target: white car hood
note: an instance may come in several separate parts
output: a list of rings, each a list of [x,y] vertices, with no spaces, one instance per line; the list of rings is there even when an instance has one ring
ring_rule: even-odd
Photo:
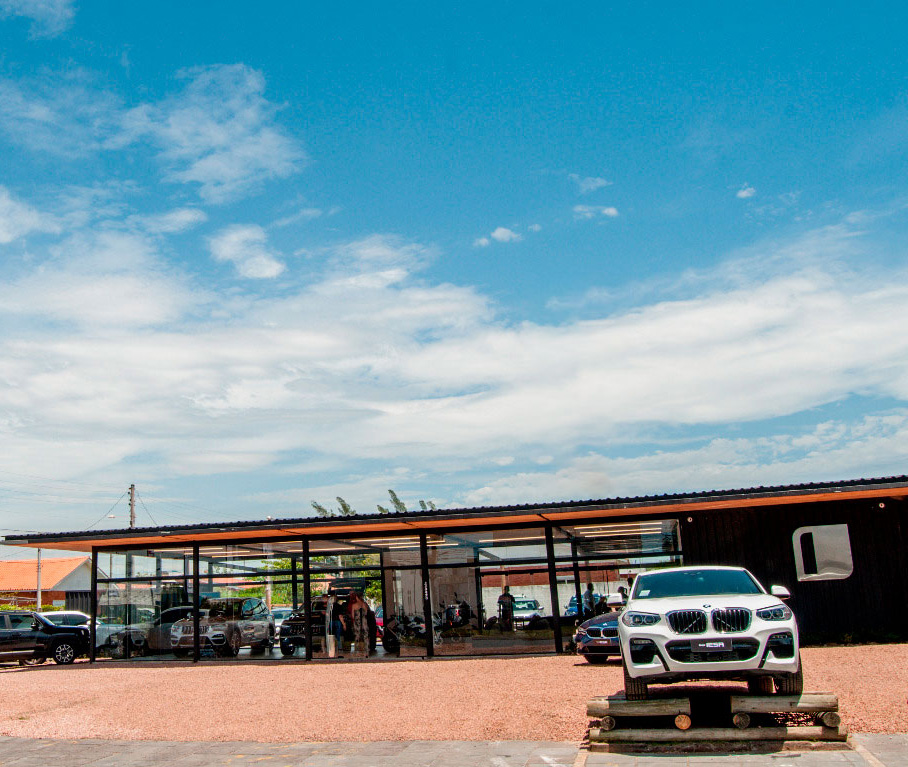
[[[752,610],[781,605],[779,598],[768,594],[759,594],[755,595],[718,595],[678,597],[655,599],[634,599],[629,602],[626,608],[628,612],[639,612],[661,614],[677,610],[685,610],[700,609],[708,612],[714,609],[741,607]]]

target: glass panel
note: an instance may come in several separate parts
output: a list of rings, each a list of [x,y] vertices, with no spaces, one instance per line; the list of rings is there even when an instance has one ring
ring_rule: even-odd
[[[174,659],[172,628],[176,621],[191,615],[192,595],[192,578],[187,578],[98,584],[98,616],[96,628],[96,657],[129,658],[162,657]]]

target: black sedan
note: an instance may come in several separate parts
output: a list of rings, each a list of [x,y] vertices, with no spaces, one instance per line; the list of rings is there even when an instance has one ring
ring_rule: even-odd
[[[620,655],[620,645],[618,637],[618,626],[619,612],[608,612],[590,619],[580,624],[574,637],[578,655],[582,656],[590,663],[603,663],[610,657],[616,657]]]

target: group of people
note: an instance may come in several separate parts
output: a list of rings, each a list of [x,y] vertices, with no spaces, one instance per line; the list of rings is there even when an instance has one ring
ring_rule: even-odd
[[[344,651],[344,640],[348,627],[352,628],[353,636],[353,642],[350,651],[369,653],[370,646],[369,639],[368,606],[364,598],[355,592],[351,592],[345,603],[335,595],[330,595],[326,604],[325,639],[326,649],[329,657],[344,657],[338,653]]]

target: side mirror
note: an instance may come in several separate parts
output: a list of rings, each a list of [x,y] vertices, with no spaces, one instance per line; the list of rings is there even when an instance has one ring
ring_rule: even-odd
[[[625,605],[625,600],[623,595],[619,593],[612,593],[607,596],[607,606],[612,607],[619,607]]]
[[[773,585],[770,589],[770,594],[781,599],[787,599],[791,597],[790,591],[784,586]]]

